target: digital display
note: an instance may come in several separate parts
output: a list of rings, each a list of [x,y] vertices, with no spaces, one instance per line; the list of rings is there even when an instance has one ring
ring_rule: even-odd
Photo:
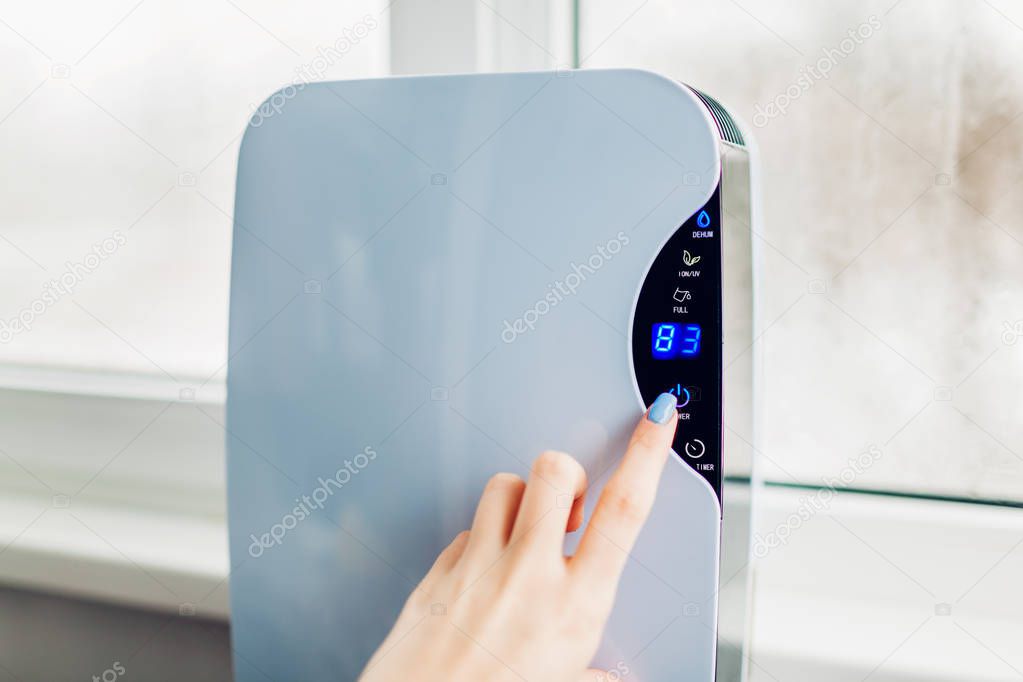
[[[655,323],[652,328],[651,351],[653,359],[663,360],[694,357],[700,354],[702,331],[700,325],[694,324],[664,323]]]

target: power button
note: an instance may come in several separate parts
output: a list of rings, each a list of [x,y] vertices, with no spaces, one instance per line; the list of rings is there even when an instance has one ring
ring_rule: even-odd
[[[680,383],[675,386],[668,389],[668,393],[675,395],[677,399],[677,403],[676,407],[680,409],[688,405],[691,399],[691,395],[689,389],[682,386]]]

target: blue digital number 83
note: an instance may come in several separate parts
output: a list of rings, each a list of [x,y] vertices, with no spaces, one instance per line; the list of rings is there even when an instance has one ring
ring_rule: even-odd
[[[700,325],[694,324],[683,325],[675,323],[654,323],[653,328],[651,352],[654,359],[670,359],[680,357],[692,357],[699,354],[701,344],[702,330]]]

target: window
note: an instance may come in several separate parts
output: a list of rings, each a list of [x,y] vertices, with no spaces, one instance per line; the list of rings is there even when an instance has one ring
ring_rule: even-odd
[[[792,3],[690,0],[459,0],[282,4],[259,0],[217,0],[196,4],[107,2],[10,5],[0,13],[0,55],[8,69],[0,98],[0,267],[0,461],[4,510],[0,517],[0,579],[178,610],[183,600],[201,612],[225,616],[223,404],[234,178],[241,131],[264,99],[284,83],[414,73],[636,66],[658,71],[707,92],[747,122],[759,148],[763,220],[754,239],[761,257],[756,354],[762,375],[759,436],[759,468],[769,484],[761,498],[752,680],[830,678],[1003,680],[1023,671],[1019,619],[1023,474],[1023,9],[1007,0]],[[69,558],[101,568],[120,563],[119,572],[38,570]],[[159,524],[135,519],[140,514],[165,515]]]
[[[844,487],[974,499],[1023,501],[1022,337],[1023,225],[1019,190],[1023,177],[1023,16],[1008,3],[843,2],[791,5],[762,2],[642,1],[615,3],[582,0],[579,50],[584,67],[637,66],[656,70],[710,92],[750,124],[760,148],[764,221],[758,239],[763,260],[760,338],[764,347],[763,464],[769,480],[815,486],[842,475]],[[870,464],[850,472],[848,461],[862,457]]]
[[[383,75],[389,71],[389,11],[377,2],[305,3],[302,11],[274,3],[225,1],[199,4],[125,3],[26,5],[6,9],[0,27],[0,50],[9,69],[0,104],[0,154],[5,159],[0,194],[0,261],[8,285],[0,288],[0,391],[9,407],[2,419],[0,470],[8,484],[31,492],[59,495],[157,501],[223,513],[223,378],[226,364],[228,289],[235,170],[242,130],[263,99],[284,83]]]

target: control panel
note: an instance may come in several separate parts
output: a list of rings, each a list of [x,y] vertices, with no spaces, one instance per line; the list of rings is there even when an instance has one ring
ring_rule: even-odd
[[[640,290],[632,326],[632,359],[639,390],[645,405],[649,405],[661,392],[670,392],[677,396],[680,421],[673,445],[674,452],[709,483],[721,499],[722,414],[722,295],[720,185],[705,206],[685,221],[668,240],[654,260]]]

